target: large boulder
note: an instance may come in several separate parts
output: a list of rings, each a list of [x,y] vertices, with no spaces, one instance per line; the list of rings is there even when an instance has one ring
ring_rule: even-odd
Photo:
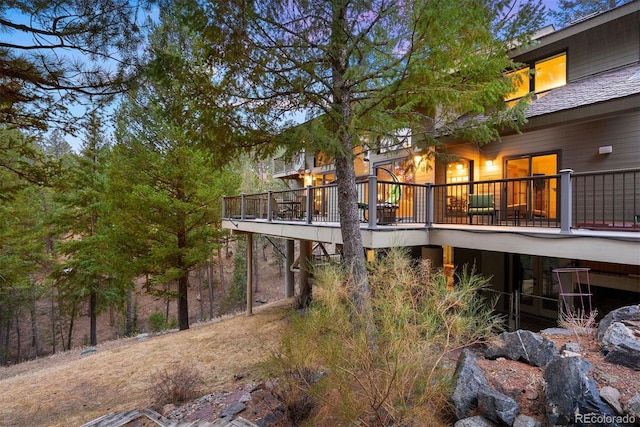
[[[559,357],[559,353],[553,341],[544,338],[540,335],[527,330],[518,330],[514,332],[504,332],[491,342],[485,351],[485,357],[489,359],[494,359],[501,357],[516,361],[523,361],[531,365],[539,367],[543,367],[549,364],[550,362]]]
[[[512,398],[492,388],[488,382],[482,370],[477,364],[478,358],[472,351],[465,348],[458,359],[454,376],[455,382],[452,398],[456,415],[459,420],[478,414],[490,421],[503,425],[512,425],[520,410],[518,403]]]
[[[483,388],[479,390],[478,399],[478,407],[483,416],[496,423],[509,426],[513,425],[515,418],[520,414],[520,407],[514,399],[491,388]]]
[[[548,425],[582,425],[582,417],[592,414],[615,417],[615,413],[600,397],[595,380],[588,376],[588,372],[593,368],[590,363],[580,357],[570,357],[566,358],[559,358],[551,362],[545,369],[544,376],[546,395],[546,417]]]
[[[630,414],[629,415],[634,417],[635,419],[640,421],[640,393],[636,393],[627,403],[625,407],[626,413]]]
[[[627,306],[619,308],[608,313],[598,324],[597,339],[601,342],[607,330],[611,325],[612,323],[626,321],[640,321],[640,305],[634,305],[632,306]]]
[[[637,328],[632,329],[622,322],[615,322],[610,324],[603,336],[601,342],[606,361],[635,369],[640,371],[640,339],[637,334]]]
[[[478,404],[478,394],[480,389],[486,389],[490,387],[482,371],[478,366],[476,362],[479,358],[471,351],[464,348],[458,359],[454,376],[455,382],[452,398],[457,419],[469,418]]]

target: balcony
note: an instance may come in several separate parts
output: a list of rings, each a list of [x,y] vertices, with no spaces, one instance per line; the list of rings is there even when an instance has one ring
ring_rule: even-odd
[[[304,169],[305,157],[305,152],[303,151],[292,158],[286,158],[282,157],[273,159],[273,177],[282,179],[285,178],[298,178]]]
[[[414,184],[379,180],[373,175],[357,183],[358,204],[365,247],[440,245],[624,263],[640,265],[640,168],[623,170],[579,173],[564,169],[560,174],[451,184]],[[224,197],[223,227],[240,231],[253,232],[289,238],[299,238],[337,243],[341,242],[336,184],[301,189]],[[602,242],[619,245],[619,251],[603,254]],[[584,239],[567,241],[567,237]]]

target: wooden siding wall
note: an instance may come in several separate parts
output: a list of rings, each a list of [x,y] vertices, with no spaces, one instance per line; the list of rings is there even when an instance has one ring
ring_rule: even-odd
[[[634,13],[618,20],[576,35],[528,52],[515,58],[519,62],[532,62],[566,51],[567,55],[567,70],[569,83],[588,76],[634,63],[640,61],[640,13]]]
[[[556,151],[560,153],[560,169],[570,168],[577,172],[606,170],[638,167],[638,160],[640,156],[640,110],[625,115],[544,129],[503,137],[502,142],[489,144],[481,149],[486,158],[494,158],[499,166],[505,158]],[[610,145],[614,148],[611,154],[598,155],[598,147]],[[483,175],[478,179],[487,179]]]
[[[640,29],[639,20],[640,14],[636,13],[617,22],[589,32],[578,35],[570,39],[567,69],[569,82],[605,71],[638,62],[640,58]]]

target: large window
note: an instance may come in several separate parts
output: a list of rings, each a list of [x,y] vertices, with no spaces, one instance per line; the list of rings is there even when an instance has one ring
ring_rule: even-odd
[[[506,96],[505,100],[510,103],[524,96],[530,92],[533,92],[539,96],[543,96],[549,90],[565,85],[567,81],[566,74],[566,53],[562,53],[551,57],[542,59],[518,70],[509,73],[506,75],[512,77],[515,90]],[[532,68],[535,71],[531,72]]]
[[[454,184],[447,186],[447,210],[448,214],[455,214],[464,215],[466,211],[469,187],[468,183],[473,180],[473,161],[461,158],[455,161],[447,163],[446,168],[446,184]]]
[[[534,73],[535,85],[534,90],[536,94],[539,94],[566,84],[566,55],[565,53],[540,61],[536,62],[535,67],[535,75]]]

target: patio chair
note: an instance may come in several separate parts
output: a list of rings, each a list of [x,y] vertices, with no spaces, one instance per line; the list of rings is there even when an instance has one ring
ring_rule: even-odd
[[[469,217],[469,223],[472,224],[474,216],[489,216],[490,218],[491,224],[494,224],[496,213],[493,194],[470,194],[467,210],[467,213]]]

